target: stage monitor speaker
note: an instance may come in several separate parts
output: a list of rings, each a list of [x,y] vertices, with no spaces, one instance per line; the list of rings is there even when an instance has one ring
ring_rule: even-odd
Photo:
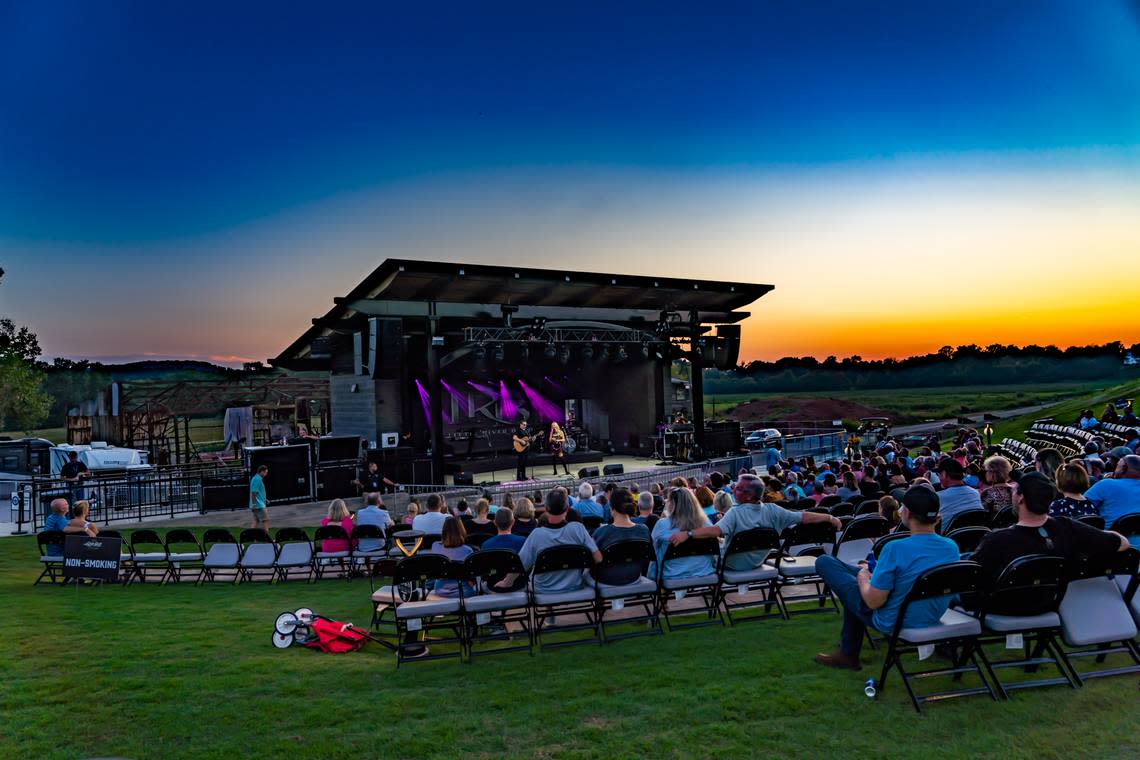
[[[741,337],[741,328],[739,324],[732,325],[721,325],[717,326],[718,347],[716,364],[716,368],[725,371],[733,369],[738,365]]]
[[[265,485],[269,504],[309,500],[313,498],[312,490],[310,448],[307,444],[283,446],[252,447],[244,449],[248,476],[255,474],[258,467],[263,464],[270,468]]]
[[[316,498],[320,500],[339,498],[351,498],[357,495],[356,486],[352,484],[357,475],[357,468],[353,465],[342,465],[324,466],[318,468],[316,474]]]
[[[361,436],[327,436],[320,438],[317,442],[317,462],[322,463],[335,461],[358,460],[361,452]]]
[[[621,464],[609,464],[604,466],[603,470],[603,474],[607,476],[624,474],[624,466]]]
[[[729,421],[730,422],[708,423],[705,428],[705,450],[715,455],[734,452],[740,449],[742,445],[742,435],[739,422]]]
[[[581,468],[578,472],[578,479],[596,478],[600,476],[599,468],[595,466],[596,467],[591,467]]]
[[[453,484],[456,486],[474,486],[473,476],[471,473],[463,472],[462,471],[455,474],[453,480]]]
[[[411,471],[412,477],[410,482],[414,484],[425,485],[429,485],[434,483],[432,468],[432,460],[427,457],[414,459],[411,463]]]

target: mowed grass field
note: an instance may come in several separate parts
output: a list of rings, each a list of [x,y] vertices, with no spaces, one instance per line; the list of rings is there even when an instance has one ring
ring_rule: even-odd
[[[858,403],[877,408],[898,416],[900,422],[917,422],[955,417],[964,414],[1056,403],[1069,398],[1088,395],[1106,387],[1104,382],[1061,384],[1056,383],[982,386],[956,386],[946,387],[781,393],[747,393],[713,394],[706,397],[706,415],[712,415],[714,405],[717,416],[721,416],[737,406],[750,400],[828,398]]]
[[[2,756],[8,758],[70,758],[104,756],[136,758],[523,758],[835,757],[840,758],[1127,758],[1140,756],[1136,676],[1102,679],[1077,690],[1060,687],[1019,693],[1008,703],[975,697],[928,705],[923,716],[913,712],[896,674],[876,701],[863,696],[863,683],[881,664],[882,651],[865,651],[863,672],[836,672],[815,665],[811,656],[835,645],[839,616],[824,614],[686,631],[598,646],[478,659],[471,665],[450,661],[412,663],[396,670],[392,654],[372,643],[356,654],[326,655],[298,647],[279,652],[269,642],[275,615],[305,605],[336,619],[368,624],[370,588],[365,580],[232,586],[32,587],[38,569],[33,538],[0,538],[0,591],[6,612],[0,622]]]

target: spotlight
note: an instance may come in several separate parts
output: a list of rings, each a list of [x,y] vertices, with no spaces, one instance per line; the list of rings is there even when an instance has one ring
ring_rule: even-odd
[[[532,327],[536,332],[540,332],[544,330],[547,322],[547,317],[535,317],[532,322]]]
[[[610,356],[610,346],[607,344],[603,344],[599,358],[603,361],[608,360]]]
[[[505,354],[503,343],[499,343],[494,345],[493,354],[494,360],[497,362],[501,362],[504,360]]]
[[[594,353],[593,346],[587,345],[583,349],[582,354],[583,358],[587,360],[593,359]]]
[[[524,344],[521,350],[521,359],[525,360],[529,359],[530,355],[530,347]]]
[[[617,351],[616,360],[619,362],[625,361],[628,357],[625,346],[619,346]]]
[[[485,345],[481,343],[476,346],[474,351],[474,355],[477,360],[484,360],[486,353]]]
[[[544,351],[544,355],[548,358],[554,358],[557,353],[554,343],[547,343]]]
[[[648,359],[650,355],[650,351],[648,343],[641,343],[641,352],[644,359]]]
[[[563,345],[559,354],[559,359],[563,365],[569,362],[571,354],[569,346]]]

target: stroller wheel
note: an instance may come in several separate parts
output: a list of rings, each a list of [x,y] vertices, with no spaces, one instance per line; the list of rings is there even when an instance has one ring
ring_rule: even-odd
[[[285,636],[291,636],[299,624],[298,615],[291,612],[283,612],[276,618],[275,625],[275,632],[280,635]]]
[[[298,620],[298,624],[305,626],[309,625],[312,621],[314,614],[311,609],[302,607],[296,610],[294,614]]]
[[[274,647],[281,649],[289,648],[294,642],[294,638],[292,634],[284,635],[286,634],[281,634],[275,631],[272,635],[272,642]]]

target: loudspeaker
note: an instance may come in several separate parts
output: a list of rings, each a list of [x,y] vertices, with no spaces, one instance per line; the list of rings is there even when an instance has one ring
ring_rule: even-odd
[[[453,484],[456,486],[473,486],[473,474],[461,471],[455,474],[453,480]]]
[[[399,366],[402,326],[402,321],[398,319],[373,317],[369,319],[368,347],[366,364],[368,376],[375,378],[379,377],[386,371],[390,371]]]
[[[578,472],[578,479],[596,478],[600,476],[599,468],[595,466],[580,469]]]
[[[718,348],[716,359],[716,368],[722,370],[730,370],[735,368],[739,361],[739,356],[741,336],[741,327],[738,323],[730,325],[717,325]]]
[[[624,474],[624,466],[621,464],[610,464],[603,467],[603,474],[607,476]]]
[[[351,498],[357,495],[356,487],[352,483],[357,474],[355,465],[339,465],[327,466],[317,468],[316,477],[316,498],[320,500],[339,498]]]
[[[739,422],[733,421],[706,424],[705,432],[705,449],[713,455],[734,452],[740,449],[742,445],[742,435]]]
[[[205,477],[201,481],[202,493],[202,511],[227,510],[249,508],[249,486],[244,476],[233,478]]]
[[[377,462],[380,470],[386,477],[400,484],[421,484],[421,481],[415,480],[412,465],[414,449],[410,446],[400,446],[396,448],[380,449],[371,449],[366,452],[366,462]]]
[[[284,446],[251,447],[244,449],[247,473],[250,478],[263,463],[269,467],[269,472],[265,483],[268,504],[312,500],[312,483],[310,471],[310,447],[305,444]]]
[[[320,438],[317,443],[317,462],[322,463],[335,461],[358,460],[360,456],[360,436],[330,436]]]
[[[418,458],[411,461],[411,471],[412,477],[409,482],[415,484],[428,485],[434,483],[432,468],[432,462],[430,458]]]

